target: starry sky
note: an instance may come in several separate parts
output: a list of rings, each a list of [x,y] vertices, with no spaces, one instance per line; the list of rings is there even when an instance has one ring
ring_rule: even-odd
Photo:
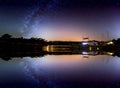
[[[89,37],[92,41],[92,39],[99,40],[106,40],[120,37],[120,0],[0,0],[0,36],[6,33],[12,34],[15,37],[21,37],[30,38],[32,37],[43,38],[47,40],[51,40],[74,41],[80,41],[85,37]]]

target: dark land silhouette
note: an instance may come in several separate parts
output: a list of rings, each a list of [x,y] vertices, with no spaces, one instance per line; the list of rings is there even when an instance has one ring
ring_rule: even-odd
[[[32,38],[28,39],[22,38],[15,38],[8,34],[4,34],[4,35],[0,37],[0,58],[4,59],[5,60],[9,60],[14,57],[42,57],[49,54],[50,55],[70,55],[74,54],[87,55],[109,55],[116,56],[120,57],[120,38],[116,40],[115,39],[108,41],[98,41],[94,40],[90,41],[82,41],[78,42],[68,41],[46,41],[45,39],[39,38]]]

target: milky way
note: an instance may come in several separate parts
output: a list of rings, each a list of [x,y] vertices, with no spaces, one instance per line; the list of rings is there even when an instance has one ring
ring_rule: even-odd
[[[98,7],[96,6],[100,4],[97,3],[96,5],[93,3],[92,2],[88,3],[82,2],[84,4],[78,4],[81,3],[77,0],[74,1],[75,3],[72,4],[66,0],[67,1],[59,0],[53,0],[43,1],[45,0],[41,1],[36,2],[36,3],[29,11],[30,13],[26,17],[24,23],[24,27],[21,31],[24,37],[29,37],[27,38],[34,37],[39,37],[46,38],[49,40],[71,40],[82,40],[80,39],[84,36],[90,36],[92,40],[93,39],[96,39],[101,40],[101,38],[105,40],[108,39],[107,33],[108,34],[109,32],[109,38],[111,39],[115,37],[120,37],[118,36],[119,30],[119,25],[115,24],[119,22],[118,18],[119,19],[118,15],[120,14],[118,10],[119,10],[117,7],[115,12],[113,7],[110,5],[108,3],[104,5],[102,2]],[[72,34],[74,34],[73,38],[69,36]],[[88,6],[90,3],[90,7]],[[108,7],[106,6],[105,5],[108,5]],[[72,3],[73,1],[73,0],[71,1]],[[77,4],[76,4],[77,2],[79,3]],[[58,34],[61,33],[60,35]],[[102,3],[103,5],[101,5]],[[95,8],[97,7],[97,9]],[[62,37],[61,35],[62,33]],[[115,35],[116,34],[118,35]]]
[[[120,37],[120,30],[119,32],[120,24],[120,1],[118,0],[99,0],[101,1],[95,0],[19,0],[21,1],[13,0],[12,1],[6,0],[0,0],[0,22],[1,20],[0,27],[0,35],[4,35],[2,34],[7,33],[11,34],[16,37],[20,37],[32,38],[30,37],[44,38],[47,40],[55,40],[80,41],[85,36],[89,36],[91,40],[92,39],[101,40],[106,40]]]
[[[50,11],[54,11],[55,14],[55,9],[53,8],[56,8],[59,3],[59,1],[57,0],[50,0],[46,2],[44,2],[44,0],[43,1],[41,0],[41,2],[38,1],[33,7],[33,8],[30,9],[30,11],[31,13],[26,16],[24,23],[24,27],[21,31],[21,32],[25,37],[29,37],[33,36],[36,37],[40,37],[42,33],[42,30],[45,30],[43,29],[42,28],[43,25],[47,24],[46,21],[47,20],[46,13]]]

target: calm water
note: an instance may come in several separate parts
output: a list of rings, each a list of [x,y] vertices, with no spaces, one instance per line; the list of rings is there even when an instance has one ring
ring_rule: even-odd
[[[47,55],[43,57],[30,58],[32,57],[14,58],[10,59],[12,60],[6,61],[0,59],[0,88],[104,88],[120,88],[120,58],[106,55],[88,56],[84,55]]]

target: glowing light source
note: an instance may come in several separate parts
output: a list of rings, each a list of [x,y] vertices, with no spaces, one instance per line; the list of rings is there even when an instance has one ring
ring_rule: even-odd
[[[108,55],[112,55],[115,54],[111,52],[107,52]]]
[[[90,52],[92,49],[92,47],[89,47]]]
[[[115,44],[111,41],[106,44],[110,45]]]
[[[83,42],[82,45],[84,46],[89,44],[87,42]]]
[[[89,53],[87,52],[82,52],[82,55],[87,55]]]
[[[97,50],[99,50],[99,47],[97,47]]]
[[[47,46],[46,49],[46,51],[50,52],[49,51],[49,46]]]
[[[54,46],[53,45],[49,45],[47,46],[46,46],[42,49],[44,49],[44,51],[50,52],[54,52]]]

